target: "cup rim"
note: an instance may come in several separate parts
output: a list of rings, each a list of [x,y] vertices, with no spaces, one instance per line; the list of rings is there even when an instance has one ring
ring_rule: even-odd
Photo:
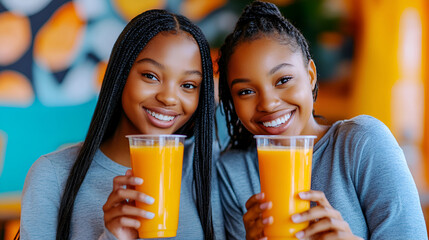
[[[316,139],[317,137],[318,136],[312,135],[298,135],[294,136],[278,135],[254,135],[253,138],[258,139],[266,138],[271,139]]]
[[[125,135],[126,138],[141,138],[156,137],[160,137],[158,138],[165,137],[169,137],[176,138],[176,137],[180,138],[184,138],[188,137],[186,135],[174,134],[133,134],[129,135]]]

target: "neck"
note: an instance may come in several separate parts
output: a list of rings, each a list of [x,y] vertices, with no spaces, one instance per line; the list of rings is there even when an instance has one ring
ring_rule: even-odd
[[[132,133],[122,128],[123,124],[119,123],[117,128],[112,136],[106,140],[101,144],[100,149],[103,153],[113,161],[117,163],[127,167],[131,167],[130,153],[129,146],[129,142],[125,135]],[[124,120],[122,119],[119,121],[121,122]]]
[[[328,130],[330,126],[328,125],[319,124],[315,119],[314,116],[311,116],[307,125],[307,126],[301,134],[304,135],[313,135],[317,136],[314,143],[315,144],[325,135]]]

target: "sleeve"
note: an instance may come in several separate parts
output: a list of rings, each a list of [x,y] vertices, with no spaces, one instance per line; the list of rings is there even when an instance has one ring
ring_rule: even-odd
[[[41,157],[33,164],[28,173],[25,182],[22,195],[21,204],[20,238],[23,240],[30,239],[56,239],[57,218],[61,194],[60,192],[57,175],[51,162],[45,157]]]
[[[355,157],[357,166],[355,166],[355,179],[357,179],[356,187],[359,195],[359,200],[367,221],[370,235],[370,239],[428,239],[425,223],[417,189],[407,165],[403,152],[396,141],[394,137],[386,126],[377,120],[374,120],[367,129],[362,131],[364,133],[356,144]]]
[[[103,234],[97,239],[100,240],[117,240],[117,239],[105,226],[104,229]]]
[[[235,194],[232,184],[232,180],[227,171],[224,165],[220,161],[217,164],[218,177],[219,185],[219,191],[222,209],[224,218],[224,222],[226,234],[226,239],[245,239],[246,233],[243,221],[243,216],[244,212],[242,211],[238,200]]]

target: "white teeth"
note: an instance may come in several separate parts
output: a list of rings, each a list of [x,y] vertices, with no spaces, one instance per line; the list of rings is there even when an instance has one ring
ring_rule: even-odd
[[[268,122],[263,122],[263,125],[266,127],[276,127],[288,121],[291,116],[291,113],[290,113],[288,114],[287,114],[281,117]]]
[[[174,119],[174,116],[170,116],[157,113],[151,111],[147,109],[145,110],[152,116],[159,120],[164,121],[170,121]]]

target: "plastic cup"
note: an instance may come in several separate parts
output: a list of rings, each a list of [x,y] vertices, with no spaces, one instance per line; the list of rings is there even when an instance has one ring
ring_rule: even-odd
[[[269,225],[264,228],[264,232],[268,239],[296,239],[295,234],[308,226],[310,222],[298,223],[293,223],[290,217],[294,214],[306,211],[310,208],[310,201],[300,199],[298,193],[304,191],[309,191],[311,186],[311,173],[313,146],[316,136],[293,136],[271,135],[256,135],[257,148],[258,156],[261,190],[265,195],[265,201],[272,201],[272,209],[264,211],[263,216],[265,218],[269,216],[273,217],[273,224]]]
[[[184,140],[186,136],[182,135],[128,135],[130,150],[132,170],[133,176],[142,178],[144,181],[142,185],[136,186],[136,190],[146,194],[154,198],[155,202],[151,205],[136,201],[136,206],[144,210],[154,213],[155,217],[152,219],[138,218],[142,225],[138,230],[139,234],[139,238],[156,238],[175,237],[177,232],[178,224],[182,170],[184,147]]]

